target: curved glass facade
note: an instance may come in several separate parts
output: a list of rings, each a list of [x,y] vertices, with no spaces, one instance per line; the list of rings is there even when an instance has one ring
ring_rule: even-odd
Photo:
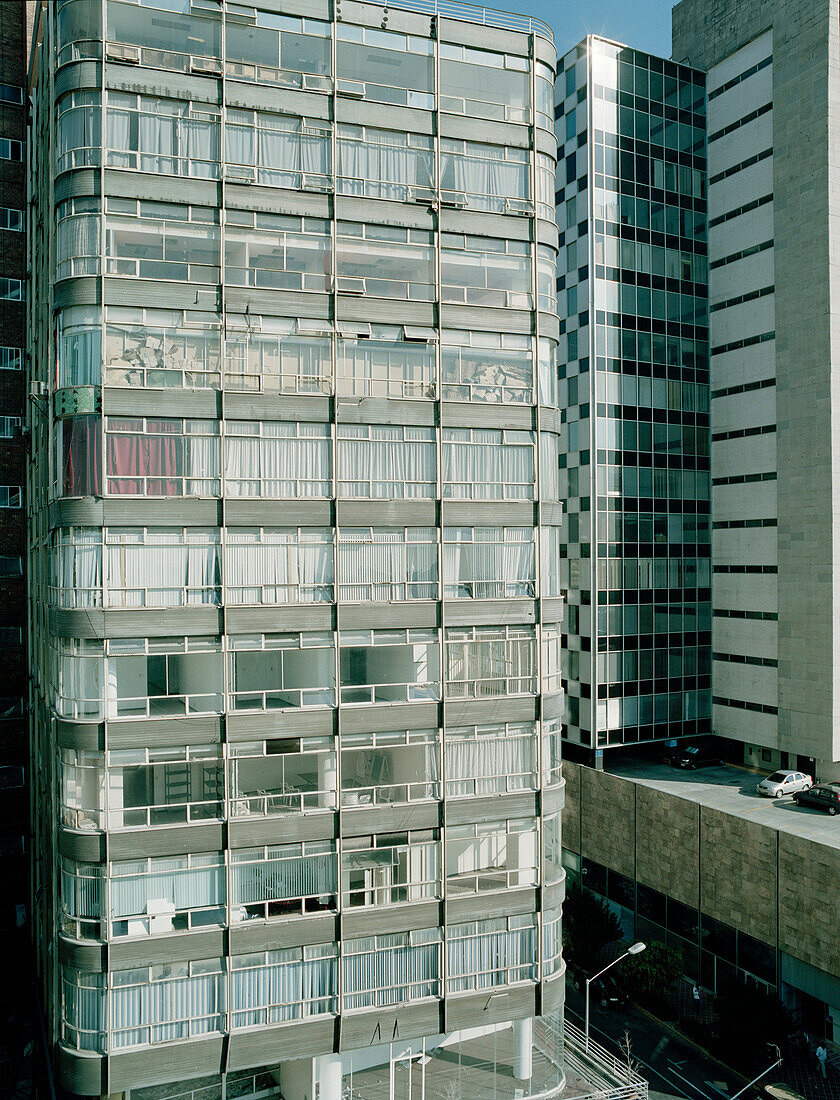
[[[365,3],[320,19],[212,0],[67,0],[45,9],[31,172],[40,215],[31,243],[33,376],[48,394],[33,416],[30,532],[36,794],[56,810],[42,819],[38,874],[56,903],[38,916],[63,962],[45,989],[66,1087],[84,1093],[93,1074],[135,1094],[160,1082],[159,1048],[167,1044],[167,1080],[263,1072],[287,1100],[308,1096],[436,1096],[483,1073],[500,1097],[554,1096],[563,1079],[559,736],[562,711],[558,381],[555,276],[559,238],[545,191],[556,153],[547,103],[556,58],[544,28],[513,16],[487,34],[454,7],[448,18]]]

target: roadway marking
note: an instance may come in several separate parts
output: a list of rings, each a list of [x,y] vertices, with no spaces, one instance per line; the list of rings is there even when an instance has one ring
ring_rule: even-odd
[[[634,1053],[632,1057],[634,1061],[659,1078],[671,1088],[677,1088],[677,1093],[684,1100],[694,1100],[684,1090],[680,1091],[679,1086],[675,1086],[673,1081],[661,1071]],[[617,1046],[618,1042],[615,1038],[596,1025],[590,1023],[590,1031],[599,1033],[606,1039]],[[669,1036],[663,1036],[651,1056],[656,1057],[669,1042]],[[565,1011],[583,1021],[583,1016],[567,1005]],[[696,1090],[707,1100],[714,1100],[700,1090]],[[686,1081],[688,1085],[692,1083]]]
[[[696,1091],[701,1096],[706,1100],[711,1100],[710,1096],[678,1072],[673,1068],[674,1063],[668,1060],[672,1068],[669,1072],[674,1076],[684,1082],[684,1084]]]

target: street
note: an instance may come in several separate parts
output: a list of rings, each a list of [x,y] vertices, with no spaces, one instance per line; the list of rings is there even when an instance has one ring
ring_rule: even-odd
[[[680,1038],[632,1004],[620,1009],[608,1009],[590,1001],[590,1035],[615,1055],[623,1059],[624,1053],[619,1046],[625,1032],[629,1033],[633,1058],[638,1064],[638,1072],[649,1081],[651,1100],[661,1100],[666,1097],[681,1097],[685,1100],[727,1100],[738,1092],[746,1081],[703,1054],[694,1046]],[[582,1028],[584,1020],[584,995],[567,982],[566,1010],[573,1022]]]

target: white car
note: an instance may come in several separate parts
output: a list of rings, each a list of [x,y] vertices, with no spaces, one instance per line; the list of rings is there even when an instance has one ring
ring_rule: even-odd
[[[790,771],[776,771],[757,784],[756,790],[761,795],[773,798],[779,798],[785,795],[791,795],[797,792],[807,790],[813,786],[812,776],[800,772]]]

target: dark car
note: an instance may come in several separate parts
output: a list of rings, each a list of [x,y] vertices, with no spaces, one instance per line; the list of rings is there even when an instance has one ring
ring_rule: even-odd
[[[834,784],[821,784],[813,786],[809,789],[796,792],[793,797],[798,805],[810,807],[824,811],[833,816],[840,812],[840,787]]]
[[[627,996],[620,984],[610,975],[606,975],[591,982],[590,996],[603,1006],[612,1008],[623,1007],[627,1002]]]
[[[702,742],[683,744],[669,757],[668,762],[673,766],[688,769],[723,764],[723,760],[719,745],[713,741],[707,743]]]
[[[624,1006],[628,1000],[627,994],[622,987],[610,974],[592,980],[590,987],[590,997],[592,1001],[606,1007],[614,1008]],[[575,989],[585,993],[586,983],[585,977],[581,972],[574,970],[571,973],[571,979]]]

